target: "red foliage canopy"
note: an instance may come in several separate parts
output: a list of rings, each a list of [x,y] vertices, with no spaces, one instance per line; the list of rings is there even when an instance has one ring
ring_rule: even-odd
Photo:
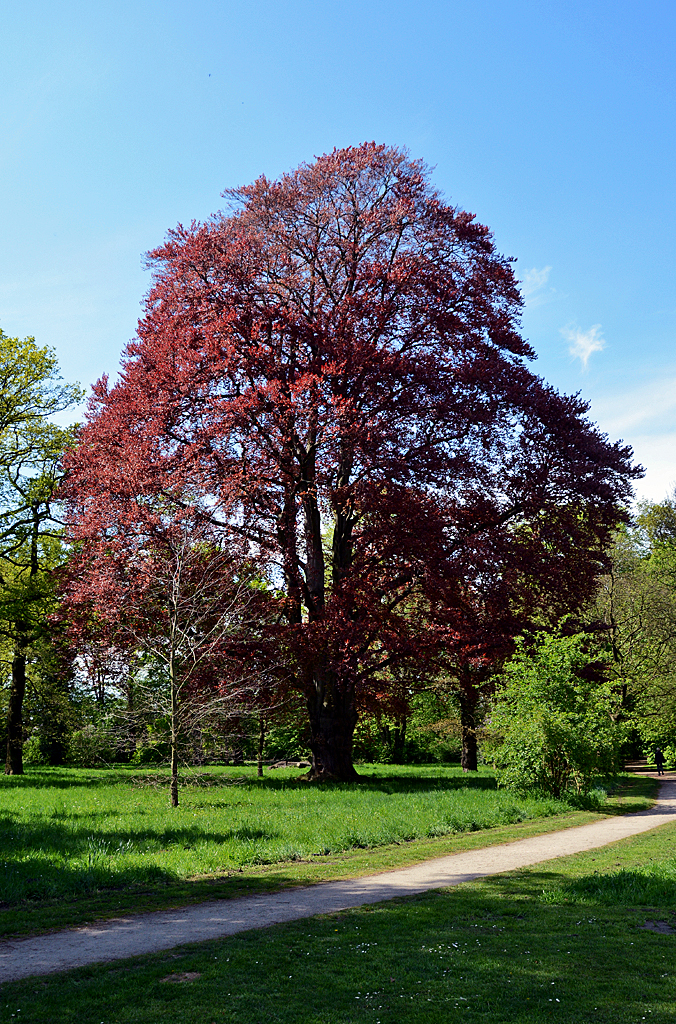
[[[391,147],[366,144],[326,155],[272,182],[262,177],[250,186],[225,192],[230,209],[205,223],[176,228],[149,257],[156,273],[136,339],[128,347],[119,383],[98,382],[78,447],[69,455],[67,491],[73,535],[94,548],[144,495],[160,495],[199,507],[228,533],[241,536],[285,596],[284,642],[293,682],[305,692],[310,716],[315,775],[352,776],[351,745],[358,709],[386,685],[388,668],[413,657],[423,665],[443,649],[458,661],[491,656],[543,600],[564,610],[591,593],[609,533],[623,517],[622,502],[630,495],[631,451],[608,442],[585,417],[587,406],[577,397],[561,396],[528,369],[533,353],[518,331],[521,301],[510,262],[496,252],[490,232],[470,214],[447,205],[431,185],[424,164]]]

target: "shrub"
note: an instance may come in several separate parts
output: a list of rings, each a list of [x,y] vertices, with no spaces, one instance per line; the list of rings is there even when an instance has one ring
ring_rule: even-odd
[[[676,744],[671,743],[664,746],[663,751],[664,760],[667,767],[672,767],[676,765]]]
[[[48,761],[43,752],[40,737],[34,733],[23,743],[23,763],[38,766],[47,764]]]
[[[95,767],[110,763],[114,758],[114,743],[109,733],[104,729],[88,724],[81,729],[73,731],[69,739],[67,755],[69,763],[81,767]]]
[[[137,748],[131,758],[129,763],[133,765],[147,765],[158,764],[169,761],[169,751],[166,744],[157,744],[159,745],[144,746]]]
[[[585,634],[562,638],[538,633],[529,647],[521,640],[514,656],[502,671],[500,688],[490,715],[493,757],[500,784],[517,790],[538,789],[558,797],[567,791],[583,794],[589,792],[598,777],[610,774],[617,769],[624,729],[615,722],[618,698],[607,678],[601,652]]]

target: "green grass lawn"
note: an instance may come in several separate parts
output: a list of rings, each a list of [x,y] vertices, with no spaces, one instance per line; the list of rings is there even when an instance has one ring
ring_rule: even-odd
[[[599,813],[574,811],[566,801],[518,796],[496,788],[494,776],[487,769],[469,776],[454,768],[367,766],[362,783],[317,787],[297,779],[297,770],[280,770],[259,781],[253,769],[217,769],[191,776],[182,788],[180,808],[170,809],[164,772],[32,769],[24,777],[4,777],[0,789],[0,935],[56,927],[131,910],[150,909],[304,882],[365,874],[474,845],[484,845],[589,820]],[[632,794],[604,803],[603,810],[611,813],[646,806],[655,783],[634,777]]]
[[[517,796],[496,788],[492,775],[485,771],[471,778],[454,769],[390,770],[369,775],[362,784],[314,786],[294,779],[288,770],[262,780],[226,769],[195,777],[195,784],[183,786],[181,806],[169,809],[166,789],[158,773],[142,776],[123,770],[96,773],[78,770],[33,772],[22,778],[6,778],[0,787],[0,851],[5,869],[0,886],[1,902],[85,893],[101,887],[121,887],[133,882],[155,883],[217,872],[237,871],[240,867],[284,862],[468,831],[558,814],[571,808],[561,800]]]
[[[0,990],[0,1020],[45,1024],[73,1022],[116,1024],[420,1024],[475,1021],[490,1024],[540,1024],[556,1020],[566,1024],[665,1024],[676,1020],[676,934],[657,934],[644,930],[646,921],[663,921],[676,928],[676,827],[670,825],[607,847],[452,889],[299,922],[129,961],[6,985]]]

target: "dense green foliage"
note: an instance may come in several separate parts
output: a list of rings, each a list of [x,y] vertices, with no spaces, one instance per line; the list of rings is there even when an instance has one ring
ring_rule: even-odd
[[[612,571],[602,579],[596,605],[590,612],[602,620],[608,631],[612,654],[610,661],[611,674],[622,697],[623,718],[635,731],[637,752],[643,752],[652,762],[655,746],[663,748],[668,764],[676,764],[676,497],[657,504],[645,503],[639,507],[634,527],[618,534],[612,554]]]
[[[68,715],[64,707],[64,694],[69,674],[55,650],[55,627],[49,628],[48,619],[57,609],[56,569],[66,560],[61,540],[61,528],[54,505],[54,493],[61,475],[60,462],[64,449],[73,442],[74,430],[54,424],[53,418],[81,399],[79,386],[62,384],[54,351],[37,345],[33,338],[9,338],[0,329],[0,655],[8,682],[4,738],[7,752],[6,771],[12,774],[23,772],[23,741],[27,732],[23,706],[27,693],[34,698],[32,721],[38,726],[35,755],[58,761],[62,757]]]
[[[604,675],[603,654],[586,635],[559,637],[540,633],[529,644],[519,641],[515,655],[504,667],[501,686],[490,714],[490,727],[493,734],[493,757],[502,784],[518,790],[538,789],[558,797],[567,791],[587,793],[598,777],[611,775],[619,766],[619,754],[624,731],[617,722],[618,700],[616,690]]]

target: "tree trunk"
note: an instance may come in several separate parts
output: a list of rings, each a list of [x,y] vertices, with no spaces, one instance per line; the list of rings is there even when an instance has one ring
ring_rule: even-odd
[[[171,690],[171,768],[170,801],[172,807],[179,806],[178,789],[178,717],[179,713],[178,704],[178,690],[175,675],[175,667],[172,659],[169,666]]]
[[[26,659],[24,641],[22,636],[17,642],[12,663],[12,675],[7,720],[7,729],[8,733],[6,765],[5,773],[9,775],[23,774],[23,761],[22,757],[23,739],[23,719],[22,714],[26,680]]]
[[[105,684],[106,674],[103,668],[99,664],[95,669],[95,681],[94,685],[95,691],[95,699],[102,709],[105,704]]]
[[[263,776],[263,756],[265,737],[265,719],[263,715],[260,715],[259,724],[259,732],[257,758],[257,776],[262,779]]]
[[[463,682],[459,694],[460,700],[462,748],[461,759],[461,766],[464,771],[478,771],[476,720],[478,695],[470,677],[467,677]]]
[[[354,696],[351,687],[340,687],[336,679],[318,680],[308,703],[311,731],[312,767],[307,777],[314,781],[353,781],[359,778],[352,763],[353,735],[358,716],[354,704]]]
[[[23,706],[26,682],[26,650],[28,643],[28,623],[24,620],[15,621],[16,635],[17,639],[12,662],[12,678],[10,690],[7,720],[8,737],[5,773],[9,775],[23,774]],[[37,575],[39,567],[39,556],[38,543],[40,522],[38,505],[32,505],[32,516],[29,577],[32,581]]]
[[[404,763],[405,744],[406,738],[407,719],[404,715],[396,724],[392,732],[393,737],[392,748],[392,755],[393,763],[398,764]]]
[[[179,804],[178,789],[178,766],[177,747],[174,735],[172,729],[171,756],[171,773],[170,796],[171,807],[177,807]]]

